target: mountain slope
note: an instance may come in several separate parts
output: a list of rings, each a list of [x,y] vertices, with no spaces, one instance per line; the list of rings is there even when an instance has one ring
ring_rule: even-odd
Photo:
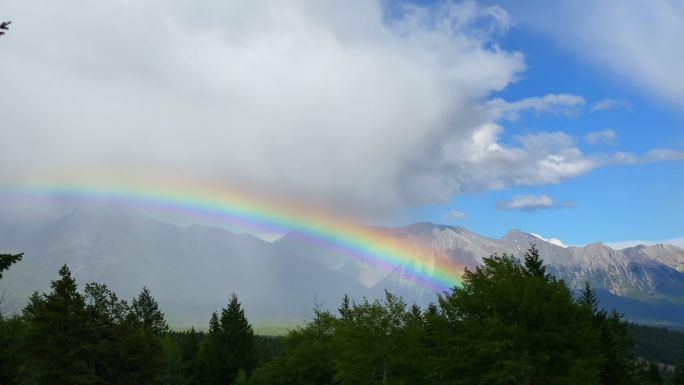
[[[46,290],[58,267],[65,263],[69,265],[80,283],[95,281],[106,283],[124,297],[132,297],[145,285],[149,287],[165,309],[170,322],[175,325],[205,325],[210,312],[222,307],[231,292],[237,292],[255,322],[298,322],[305,319],[315,300],[333,305],[346,293],[357,299],[378,297],[387,289],[423,305],[435,300],[435,294],[431,289],[411,283],[412,268],[402,266],[390,271],[367,265],[340,252],[307,242],[291,233],[274,242],[266,242],[257,237],[199,225],[183,228],[158,221],[134,212],[102,209],[79,209],[63,217],[55,218],[34,214],[14,213],[0,216],[0,249],[4,252],[25,252],[24,261],[9,272],[0,284],[15,297],[16,308],[20,308],[33,290]],[[563,278],[574,288],[579,288],[588,280],[601,291],[605,306],[615,305],[633,319],[675,323],[684,308],[684,250],[669,245],[639,246],[619,251],[598,243],[580,247],[563,247],[546,242],[532,235],[514,229],[500,239],[486,238],[460,227],[420,223],[398,228],[385,228],[381,230],[409,245],[425,247],[433,258],[444,258],[454,264],[474,269],[488,255],[507,253],[519,256],[533,243],[537,245],[551,272]]]
[[[70,266],[80,284],[91,281],[105,282],[124,297],[133,297],[145,284],[152,290],[176,324],[205,324],[211,312],[222,306],[232,292],[236,292],[255,318],[264,319],[280,317],[302,319],[318,292],[325,294],[334,287],[335,295],[339,297],[338,287],[346,287],[355,292],[363,289],[361,285],[350,282],[339,274],[297,256],[277,253],[272,244],[250,235],[235,234],[225,230],[201,226],[181,228],[135,214],[101,210],[79,210],[64,217],[39,223],[19,223],[0,220],[0,249],[25,252],[25,259],[1,282],[19,297],[27,297],[29,286],[46,291],[46,271],[52,271],[54,276],[59,266],[65,263]],[[300,299],[304,299],[305,307],[289,308]]]

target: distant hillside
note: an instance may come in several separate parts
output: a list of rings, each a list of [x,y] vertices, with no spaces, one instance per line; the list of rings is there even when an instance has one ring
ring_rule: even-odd
[[[634,355],[649,361],[657,362],[669,365],[674,365],[680,360],[684,359],[684,332],[669,329],[661,327],[656,327],[641,325],[631,324],[629,328],[634,342]]]
[[[60,265],[68,264],[81,284],[90,281],[105,282],[124,297],[133,297],[143,285],[148,285],[165,310],[172,325],[183,326],[207,324],[206,315],[221,307],[230,293],[237,292],[254,323],[271,325],[298,323],[307,318],[314,301],[336,304],[345,292],[358,299],[363,297],[376,298],[387,289],[423,305],[437,299],[432,289],[409,283],[413,270],[403,265],[392,271],[379,270],[339,252],[304,241],[289,234],[274,242],[217,228],[196,225],[182,228],[130,211],[84,208],[57,219],[34,213],[17,212],[0,215],[0,249],[4,252],[25,252],[25,259],[8,273],[1,284],[19,309],[33,290],[45,291]],[[684,250],[669,245],[641,246],[620,251],[598,243],[580,247],[562,247],[514,229],[500,239],[487,238],[459,227],[420,223],[404,227],[383,229],[390,235],[408,243],[433,250],[434,258],[446,258],[447,262],[473,268],[487,255],[506,253],[521,255],[533,242],[539,248],[550,272],[564,278],[573,288],[580,288],[587,279],[598,290],[605,307],[616,307],[632,320],[684,326]]]

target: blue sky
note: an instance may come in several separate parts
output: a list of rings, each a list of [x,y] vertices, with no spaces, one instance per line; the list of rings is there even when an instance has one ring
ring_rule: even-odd
[[[488,236],[500,237],[512,227],[559,239],[568,244],[641,240],[658,241],[684,237],[684,71],[684,51],[680,49],[684,30],[684,2],[638,0],[621,4],[599,0],[412,1],[367,0],[294,2],[209,0],[200,2],[132,2],[117,0],[97,5],[76,0],[5,0],[2,7],[3,16],[14,21],[10,32],[1,38],[0,107],[0,166],[0,186],[18,187],[52,178],[96,186],[116,180],[135,190],[136,183],[204,183],[241,191],[256,191],[295,206],[316,207],[366,223],[399,225],[422,220],[459,225]],[[63,20],[59,28],[50,28],[54,20]]]
[[[682,237],[684,231],[684,162],[675,160],[634,165],[618,165],[601,168],[556,184],[512,188],[468,194],[456,197],[451,205],[438,205],[412,211],[407,215],[440,223],[459,225],[484,235],[498,238],[512,227],[560,239],[567,244],[584,244],[595,241],[666,240]],[[519,51],[524,54],[527,67],[521,79],[494,95],[509,100],[521,99],[534,95],[568,93],[582,96],[587,102],[575,116],[524,114],[519,120],[505,124],[504,140],[513,141],[516,135],[538,131],[562,131],[573,137],[583,151],[601,153],[620,151],[642,153],[654,148],[666,148],[684,152],[684,109],[667,102],[578,52],[568,49],[550,34],[542,32],[531,23],[522,22],[512,27],[499,42],[503,49]],[[570,207],[554,207],[527,211],[497,209],[497,202],[508,200],[517,195],[549,196],[556,202],[571,202]],[[616,134],[614,140],[591,145],[584,140],[587,133],[611,130]],[[612,108],[592,112],[595,104],[608,99],[620,102]],[[444,215],[451,209],[464,213],[463,219],[452,219]]]

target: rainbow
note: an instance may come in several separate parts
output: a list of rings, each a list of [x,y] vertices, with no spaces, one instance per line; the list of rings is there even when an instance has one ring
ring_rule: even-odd
[[[457,265],[427,246],[394,237],[385,230],[361,225],[349,219],[321,210],[257,194],[234,191],[223,186],[191,183],[156,183],[152,185],[143,183],[89,184],[74,182],[32,183],[17,187],[1,189],[13,199],[28,201],[46,199],[72,203],[92,203],[118,207],[136,207],[205,217],[261,231],[288,233],[308,242],[341,252],[371,266],[389,271],[402,270],[401,279],[438,291],[444,291],[461,285],[462,266]]]

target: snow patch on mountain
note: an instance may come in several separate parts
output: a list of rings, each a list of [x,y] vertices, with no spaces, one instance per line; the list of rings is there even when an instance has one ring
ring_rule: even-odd
[[[565,248],[569,247],[563,243],[560,239],[556,238],[548,238],[548,239],[538,234],[534,233],[529,233],[532,235],[546,242]]]

